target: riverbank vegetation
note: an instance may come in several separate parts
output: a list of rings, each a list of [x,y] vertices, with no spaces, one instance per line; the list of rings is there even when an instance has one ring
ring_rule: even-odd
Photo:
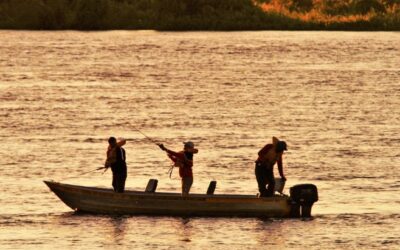
[[[0,29],[56,30],[61,29],[94,30],[125,29],[185,30],[369,30],[400,30],[400,0],[254,0],[17,0],[1,0],[0,5]]]

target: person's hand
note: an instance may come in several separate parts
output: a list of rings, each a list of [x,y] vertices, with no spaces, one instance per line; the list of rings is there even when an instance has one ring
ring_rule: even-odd
[[[159,146],[161,150],[165,151],[166,149],[164,145],[162,144],[158,144],[158,146]]]
[[[285,181],[287,180],[285,176],[282,176],[281,179],[283,182],[287,182]]]

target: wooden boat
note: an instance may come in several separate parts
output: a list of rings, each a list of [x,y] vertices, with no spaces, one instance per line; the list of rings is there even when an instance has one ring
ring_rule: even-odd
[[[317,188],[311,184],[307,184],[297,185],[291,188],[291,196],[283,195],[275,195],[272,197],[260,198],[254,195],[214,194],[215,184],[212,181],[207,194],[191,194],[184,196],[178,193],[155,192],[157,184],[157,180],[150,180],[145,191],[126,191],[123,193],[117,193],[110,189],[94,187],[88,187],[66,184],[50,181],[43,181],[67,206],[76,211],[102,214],[151,215],[186,216],[229,216],[252,217],[306,217],[311,216],[311,208],[314,202],[318,200]]]

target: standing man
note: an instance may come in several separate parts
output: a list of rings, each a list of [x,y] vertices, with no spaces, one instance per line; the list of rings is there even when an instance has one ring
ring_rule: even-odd
[[[191,187],[193,183],[193,174],[192,170],[193,164],[193,155],[199,152],[194,146],[194,143],[190,141],[184,143],[184,147],[183,151],[177,152],[165,148],[163,144],[159,144],[160,148],[167,153],[168,157],[173,161],[175,166],[179,167],[179,174],[181,178],[182,190],[182,195],[188,195]]]
[[[258,185],[258,188],[260,193],[260,197],[266,197],[273,196],[274,192],[275,184],[273,169],[275,163],[278,163],[278,170],[283,182],[286,181],[283,171],[282,157],[283,151],[287,150],[286,142],[280,141],[275,137],[272,138],[273,144],[266,144],[258,153],[258,158],[255,162],[255,173]],[[265,187],[268,183],[268,188]]]
[[[105,163],[105,168],[111,167],[112,173],[113,175],[112,184],[114,191],[119,193],[123,193],[125,188],[125,183],[127,176],[127,170],[125,150],[121,147],[126,143],[126,139],[121,139],[118,143],[115,137],[110,137],[108,140],[109,145],[107,151],[107,159]]]

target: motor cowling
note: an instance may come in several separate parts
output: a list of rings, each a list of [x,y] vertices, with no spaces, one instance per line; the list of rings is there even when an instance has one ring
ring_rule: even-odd
[[[300,207],[301,209],[301,216],[303,217],[310,217],[311,215],[311,209],[314,202],[318,201],[318,192],[317,187],[313,184],[300,184],[294,186],[290,188],[290,197],[292,201],[292,216],[296,217],[300,217]]]

